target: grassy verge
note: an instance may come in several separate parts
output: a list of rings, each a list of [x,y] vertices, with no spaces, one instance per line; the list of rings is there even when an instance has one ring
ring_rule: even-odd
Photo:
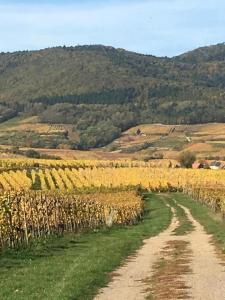
[[[17,252],[14,251],[2,253],[0,257],[0,299],[14,300],[51,299],[58,300],[71,299],[92,299],[98,289],[106,284],[109,279],[109,273],[115,269],[123,261],[125,257],[132,253],[141,246],[144,238],[156,235],[167,227],[171,219],[171,213],[165,201],[160,201],[159,197],[153,194],[145,194],[146,212],[142,221],[138,224],[133,226],[120,228],[116,227],[111,229],[101,229],[94,232],[81,235],[67,235],[61,238],[52,238],[46,241]]]
[[[191,199],[188,196],[180,194],[173,194],[177,202],[189,208],[194,218],[198,220],[204,227],[207,232],[207,233],[212,234],[214,238],[218,245],[222,250],[225,254],[225,222],[218,216],[214,213],[207,207]]]

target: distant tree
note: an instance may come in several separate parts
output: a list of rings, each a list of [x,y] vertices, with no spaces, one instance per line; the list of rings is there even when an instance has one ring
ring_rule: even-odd
[[[193,163],[194,163],[196,159],[196,155],[194,153],[187,151],[183,152],[182,152],[179,157],[179,161],[182,167],[187,168],[191,168]]]
[[[40,158],[40,153],[34,150],[30,149],[31,150],[27,150],[25,154],[28,158]]]
[[[154,153],[153,156],[154,159],[163,159],[164,157],[163,153],[161,153],[157,152],[159,153]]]
[[[19,152],[21,152],[18,146],[14,146],[11,148],[11,152],[14,154],[22,154]]]

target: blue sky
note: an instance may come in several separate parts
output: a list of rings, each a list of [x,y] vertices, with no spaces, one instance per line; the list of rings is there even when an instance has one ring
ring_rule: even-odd
[[[225,42],[225,0],[219,0],[130,0],[88,0],[78,1],[66,0],[62,1],[56,0],[39,1],[17,0],[0,0],[0,51],[32,50],[61,45],[73,46],[87,44],[100,44],[109,45],[147,54],[151,54],[159,56],[173,56],[201,46]]]

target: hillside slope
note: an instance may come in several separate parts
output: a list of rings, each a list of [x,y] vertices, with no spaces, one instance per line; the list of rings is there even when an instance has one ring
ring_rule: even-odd
[[[167,167],[170,163],[175,164],[181,152],[188,151],[194,152],[199,160],[221,160],[225,161],[225,123],[215,123],[188,125],[143,124],[131,128],[123,132],[120,137],[114,140],[109,144],[103,147],[90,149],[87,151],[73,150],[69,149],[69,145],[79,140],[79,133],[73,130],[73,125],[69,124],[54,124],[40,123],[38,117],[22,118],[17,117],[1,124],[0,125],[0,157],[4,158],[13,157],[19,157],[26,154],[26,151],[31,148],[43,155],[47,155],[51,157],[60,157],[64,159],[85,159],[116,160],[120,159],[125,160],[144,160],[151,161],[152,166],[158,165]],[[20,147],[20,153],[16,147],[11,147],[12,145]]]
[[[201,48],[174,58],[161,58],[143,55],[119,49],[97,45],[93,46],[63,47],[53,48],[37,51],[29,51],[0,54],[0,120],[4,121],[18,115],[27,116],[38,115],[40,123],[61,124],[70,124],[74,127],[69,129],[79,134],[79,139],[69,140],[63,139],[63,143],[72,148],[85,149],[92,147],[101,147],[120,135],[121,131],[141,123],[157,123],[174,124],[214,122],[225,122],[225,44],[220,44],[215,46]],[[62,138],[59,143],[54,143],[53,148],[62,143]]]

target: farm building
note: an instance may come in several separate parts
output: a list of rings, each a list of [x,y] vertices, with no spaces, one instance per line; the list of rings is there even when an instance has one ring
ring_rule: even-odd
[[[192,168],[195,169],[200,169],[205,168],[205,164],[204,163],[196,162],[192,164]]]
[[[136,135],[141,135],[142,133],[139,127],[136,132]]]
[[[221,162],[219,161],[215,161],[210,164],[210,169],[215,170],[221,169],[223,166]]]
[[[202,161],[195,162],[192,164],[192,168],[195,169],[209,169],[209,165],[207,161],[200,160]]]

